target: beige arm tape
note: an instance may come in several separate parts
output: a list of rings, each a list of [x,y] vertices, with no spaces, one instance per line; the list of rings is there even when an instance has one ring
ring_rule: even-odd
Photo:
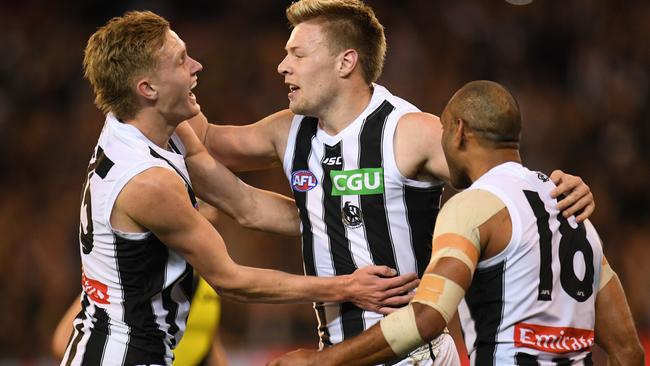
[[[453,281],[445,277],[435,274],[425,274],[421,280],[420,284],[417,289],[412,302],[420,303],[431,307],[438,311],[444,319],[447,324],[457,310],[458,305],[464,296],[465,290],[459,285]]]
[[[411,351],[425,343],[422,339],[417,328],[417,324],[415,319],[415,315],[411,304],[392,313],[380,321],[380,327],[384,337],[394,353],[400,357],[404,357]]]
[[[604,255],[602,258],[600,280],[599,287],[598,291],[602,290],[616,274],[611,267],[605,257]]]
[[[444,257],[453,257],[465,263],[473,276],[473,274],[481,252],[479,227],[498,212],[505,207],[505,203],[494,194],[485,190],[477,189],[471,189],[457,194],[444,205],[437,219],[433,239],[433,252],[429,268],[433,268],[432,264]]]

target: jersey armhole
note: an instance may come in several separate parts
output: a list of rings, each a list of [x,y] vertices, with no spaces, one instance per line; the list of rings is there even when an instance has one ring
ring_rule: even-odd
[[[497,187],[490,185],[483,184],[476,187],[478,189],[483,189],[490,192],[499,198],[504,203],[510,217],[511,225],[511,236],[510,240],[503,250],[492,257],[482,261],[479,261],[477,265],[477,270],[489,267],[502,261],[508,257],[516,248],[517,243],[521,242],[522,230],[521,225],[518,225],[521,219],[516,206],[506,193]]]
[[[291,171],[295,150],[296,142],[298,131],[300,127],[301,121],[305,116],[299,115],[294,115],[291,124],[287,138],[284,155],[282,160],[283,164],[283,170],[288,178],[290,178],[292,173]]]

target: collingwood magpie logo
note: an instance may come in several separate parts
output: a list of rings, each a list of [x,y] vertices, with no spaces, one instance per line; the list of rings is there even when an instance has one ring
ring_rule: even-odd
[[[346,201],[344,206],[342,209],[342,221],[347,227],[354,228],[360,227],[363,224],[362,213],[360,208],[354,205],[350,204],[350,202]]]

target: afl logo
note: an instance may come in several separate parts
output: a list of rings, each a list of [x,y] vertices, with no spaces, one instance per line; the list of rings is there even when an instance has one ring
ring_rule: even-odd
[[[316,187],[318,183],[317,179],[313,173],[307,170],[299,170],[292,173],[291,183],[293,190],[300,192],[306,192]]]

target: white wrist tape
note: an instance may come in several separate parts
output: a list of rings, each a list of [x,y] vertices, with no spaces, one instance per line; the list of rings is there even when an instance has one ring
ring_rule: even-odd
[[[380,321],[380,327],[387,342],[395,354],[400,357],[405,357],[409,352],[426,343],[422,339],[417,328],[417,324],[415,319],[415,315],[411,304],[410,304],[390,314]]]

